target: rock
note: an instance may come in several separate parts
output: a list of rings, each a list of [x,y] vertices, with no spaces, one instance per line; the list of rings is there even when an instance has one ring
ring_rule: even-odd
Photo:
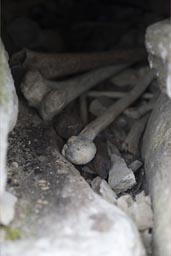
[[[15,205],[17,201],[17,198],[8,192],[6,190],[0,197],[0,223],[4,225],[8,225],[13,219],[15,214]]]
[[[92,180],[91,185],[91,186],[94,192],[95,191],[97,193],[99,193],[100,187],[101,181],[102,183],[102,178],[98,176]]]
[[[99,191],[103,198],[110,203],[114,204],[116,201],[116,197],[117,197],[116,193],[112,190],[106,181],[107,180],[102,180],[102,182],[101,182]]]
[[[152,234],[149,230],[145,230],[141,232],[140,232],[142,240],[146,250],[147,256],[151,256],[152,254]]]
[[[142,154],[144,158],[145,165],[145,169],[149,190],[152,197],[152,203],[155,219],[154,217],[153,240],[153,255],[158,256],[170,256],[171,246],[170,240],[171,232],[170,234],[171,217],[170,213],[171,203],[170,181],[171,173],[171,111],[171,102],[169,98],[165,95],[161,95],[157,101],[155,105],[147,126],[143,141],[143,147]]]
[[[170,55],[171,49],[171,30],[170,21],[169,19],[161,22],[158,22],[148,27],[146,34],[146,47],[149,54],[149,58],[150,66],[156,70],[156,72],[160,86],[161,90],[165,93],[171,98],[171,53]]]
[[[145,196],[143,191],[140,194],[136,195],[135,200],[135,202],[132,198],[131,195],[127,194],[128,195],[124,195],[117,199],[116,204],[116,205],[131,217],[136,224],[139,230],[142,231],[149,229],[153,227],[153,215],[151,207],[151,200],[149,196]]]
[[[0,37],[0,224],[7,225],[10,223],[14,216],[14,207],[16,202],[16,198],[6,191],[7,174],[6,161],[7,152],[8,144],[8,134],[14,127],[16,123],[18,112],[18,100],[15,89],[13,80],[8,63],[8,55],[4,48],[3,44]]]
[[[107,180],[102,179],[98,176],[91,182],[91,186],[94,191],[99,194],[108,202],[114,204],[116,203],[116,199],[117,195],[115,193],[110,187],[106,181]]]
[[[20,198],[17,209],[17,218],[13,221],[13,226],[19,228],[21,235],[20,240],[12,241],[4,241],[1,245],[1,256],[22,256],[20,255],[54,256],[58,255],[63,256],[86,256],[90,255],[97,256],[101,255],[116,256],[145,256],[145,252],[139,234],[135,225],[127,215],[115,206],[108,203],[94,192],[87,183],[80,175],[78,171],[60,154],[56,148],[55,141],[55,133],[52,128],[42,124],[36,125],[33,113],[24,106],[20,110],[20,118],[16,128],[10,138],[9,162],[16,158],[18,165],[17,173],[20,185],[16,187],[16,191]],[[36,176],[33,170],[38,166],[42,172]],[[36,158],[39,156],[41,156],[41,162]],[[48,187],[45,189],[41,188]]]
[[[111,170],[110,168],[109,173],[108,182],[110,186],[117,194],[125,191],[129,189],[135,185],[136,183],[135,177],[134,174],[131,169],[128,168],[126,164],[124,159],[117,155],[113,154],[111,157],[112,165]]]
[[[140,160],[136,160],[132,162],[129,166],[130,169],[134,172],[135,172],[141,168],[143,164]]]

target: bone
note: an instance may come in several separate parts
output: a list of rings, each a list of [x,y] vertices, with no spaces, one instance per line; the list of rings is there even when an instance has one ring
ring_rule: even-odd
[[[122,146],[122,148],[123,150],[128,152],[134,155],[137,155],[139,151],[139,145],[142,134],[144,130],[149,117],[149,114],[145,114],[141,119],[137,120],[136,121],[132,127],[125,141]]]
[[[124,113],[129,117],[131,118],[138,119],[142,117],[144,115],[152,110],[154,106],[154,101],[152,101],[146,104],[144,104],[136,108],[131,108],[127,109]]]
[[[89,112],[96,116],[100,116],[101,115],[106,111],[108,107],[112,105],[113,101],[112,99],[115,99],[120,98],[126,95],[126,92],[105,91],[92,91],[92,90],[87,93],[88,98],[89,97],[95,97],[95,99],[91,101],[90,105],[89,106]],[[142,116],[152,110],[154,105],[154,99],[152,100],[149,101],[151,102],[142,105],[138,107],[134,108],[130,108],[125,110],[124,112],[128,117],[136,119],[141,118],[141,116]],[[144,93],[142,96],[143,99],[150,99],[154,96],[152,94],[147,92],[148,93]]]
[[[80,116],[83,123],[85,126],[88,122],[88,114],[87,99],[86,94],[82,95],[80,97]]]
[[[137,100],[146,89],[154,77],[154,73],[147,69],[144,76],[142,73],[142,77],[136,87],[135,87],[124,97],[119,100],[114,104],[106,110],[104,114],[98,117],[84,128],[78,136],[72,136],[64,146],[62,152],[63,155],[70,161],[75,164],[79,165],[86,164],[91,161],[94,157],[96,153],[96,147],[93,141],[97,135],[116,119],[122,112],[136,100]]]
[[[92,100],[89,106],[89,112],[95,116],[97,117],[103,114],[107,109],[107,108],[113,104],[113,101],[111,99],[107,98],[102,98],[98,99],[99,98]]]
[[[25,78],[21,86],[21,89],[29,104],[38,108],[40,114],[44,120],[50,120],[59,113],[72,101],[88,90],[102,81],[119,72],[124,69],[127,65],[121,65],[117,66],[109,66],[95,70],[89,72],[67,80],[63,81],[49,81],[43,78],[40,73],[31,71],[27,73]]]
[[[54,54],[48,53],[40,53],[31,51],[27,49],[19,52],[13,55],[11,59],[11,66],[16,65],[23,64],[23,67],[27,69],[39,70],[44,77],[48,79],[65,77],[65,76],[78,73],[92,69],[108,65],[115,64],[121,64],[131,62],[135,62],[146,58],[146,53],[143,48],[137,49],[131,49],[127,50],[121,49],[117,49],[112,51],[96,53],[52,53]]]
[[[115,99],[123,97],[126,95],[126,92],[114,91],[100,91],[92,90],[88,92],[87,95],[89,97],[95,98],[102,97],[107,97],[113,99]],[[153,94],[151,93],[144,93],[142,96],[143,99],[149,99],[153,98]]]

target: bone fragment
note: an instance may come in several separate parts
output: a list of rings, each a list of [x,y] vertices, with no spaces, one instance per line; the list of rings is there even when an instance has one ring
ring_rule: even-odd
[[[141,117],[152,110],[154,106],[154,102],[152,101],[146,104],[140,105],[139,107],[135,108],[130,108],[124,111],[124,112],[127,116],[132,118],[137,119],[141,118]]]

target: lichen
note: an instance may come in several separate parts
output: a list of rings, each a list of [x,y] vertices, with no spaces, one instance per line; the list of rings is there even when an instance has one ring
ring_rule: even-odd
[[[5,239],[7,240],[14,241],[20,239],[22,235],[21,231],[18,229],[16,229],[8,226],[6,227],[1,227],[0,229],[1,229],[5,230],[6,234]]]

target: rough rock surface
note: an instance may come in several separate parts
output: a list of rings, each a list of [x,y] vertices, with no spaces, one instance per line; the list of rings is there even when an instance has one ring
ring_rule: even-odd
[[[10,136],[10,147],[8,156],[10,189],[14,189],[19,199],[17,206],[16,217],[10,228],[17,229],[20,233],[20,239],[13,241],[2,241],[1,245],[1,256],[28,256],[32,255],[43,256],[85,256],[89,255],[98,256],[106,255],[125,256],[146,256],[136,227],[127,215],[115,206],[110,204],[94,193],[76,169],[61,156],[57,149],[56,136],[53,129],[48,126],[44,126],[41,121],[32,110],[20,103],[20,111],[19,120],[15,129]]]
[[[14,216],[14,206],[16,202],[16,198],[12,195],[6,191],[7,173],[6,163],[6,159],[8,144],[8,134],[14,127],[16,123],[18,112],[18,100],[15,89],[13,80],[8,63],[8,56],[0,37],[0,224],[6,225],[10,223]]]
[[[147,50],[149,54],[149,60],[151,67],[153,67],[156,71],[157,76],[160,83],[161,89],[164,92],[171,98],[171,26],[170,19],[160,22],[156,23],[148,27],[146,34],[146,44]]]
[[[155,105],[153,112],[151,116],[144,136],[143,145],[143,154],[145,162],[145,168],[150,192],[152,196],[152,202],[154,213],[154,219],[153,242],[153,255],[158,256],[170,256],[171,246],[170,242],[171,236],[171,232],[170,228],[171,222],[171,217],[170,213],[171,205],[171,189],[170,185],[171,171],[171,101],[166,95],[161,95]]]
[[[135,177],[133,172],[131,169],[127,167],[125,160],[119,156],[115,155],[117,154],[112,154],[111,156],[112,166],[109,172],[108,182],[110,186],[114,191],[114,192],[118,194],[127,190],[133,187],[136,183]]]

